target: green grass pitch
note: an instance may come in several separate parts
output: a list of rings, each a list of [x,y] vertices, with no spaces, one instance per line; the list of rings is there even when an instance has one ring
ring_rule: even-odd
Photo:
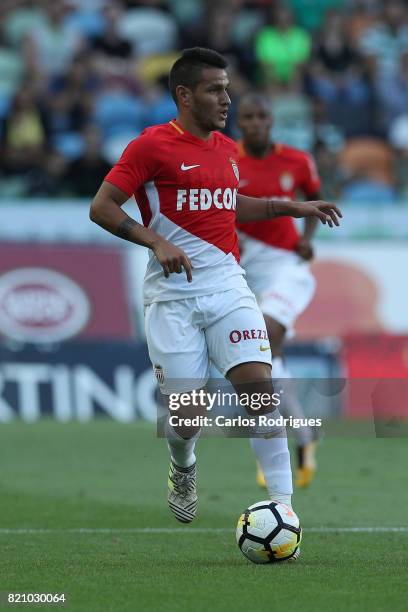
[[[246,611],[256,609],[305,612],[332,609],[349,612],[407,610],[408,495],[406,463],[408,441],[404,439],[326,438],[319,449],[319,474],[309,490],[295,492],[294,505],[305,528],[300,562],[289,564],[254,566],[242,556],[235,543],[234,527],[243,508],[266,497],[254,483],[254,461],[247,440],[205,439],[198,444],[200,515],[190,527],[182,527],[169,512],[165,501],[168,455],[164,441],[156,439],[154,428],[148,424],[120,425],[103,419],[87,424],[60,424],[47,420],[32,425],[17,423],[0,426],[0,590],[3,601],[5,592],[66,593],[66,610],[90,612],[223,610]],[[404,532],[347,532],[334,530],[347,527],[397,527],[407,527]],[[307,529],[329,527],[326,533]],[[31,610],[34,606],[14,606]]]

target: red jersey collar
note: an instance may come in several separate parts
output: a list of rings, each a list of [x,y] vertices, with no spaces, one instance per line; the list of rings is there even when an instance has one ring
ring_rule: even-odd
[[[183,135],[189,139],[203,146],[211,144],[213,140],[213,131],[208,140],[204,140],[192,134],[184,128],[178,123],[177,119],[172,119],[169,123],[170,126],[181,135]]]

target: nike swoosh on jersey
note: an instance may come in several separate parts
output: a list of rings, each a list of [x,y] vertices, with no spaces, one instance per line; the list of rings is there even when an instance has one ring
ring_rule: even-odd
[[[262,345],[260,347],[260,351],[262,351],[262,352],[270,350],[270,346],[266,346]]]
[[[184,162],[183,162],[180,167],[182,171],[184,171],[192,169],[200,166],[200,164],[190,165],[185,165]]]

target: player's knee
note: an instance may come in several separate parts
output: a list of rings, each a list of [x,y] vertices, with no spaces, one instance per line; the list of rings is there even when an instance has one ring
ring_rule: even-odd
[[[256,381],[271,381],[271,364],[264,362],[246,362],[233,367],[227,372],[226,377],[234,386],[241,384],[251,384]]]

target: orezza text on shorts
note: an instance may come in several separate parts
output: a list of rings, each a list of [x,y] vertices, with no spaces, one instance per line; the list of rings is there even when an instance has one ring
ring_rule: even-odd
[[[251,329],[249,330],[231,330],[229,337],[230,341],[235,344],[243,340],[268,340],[267,333],[266,329]]]

